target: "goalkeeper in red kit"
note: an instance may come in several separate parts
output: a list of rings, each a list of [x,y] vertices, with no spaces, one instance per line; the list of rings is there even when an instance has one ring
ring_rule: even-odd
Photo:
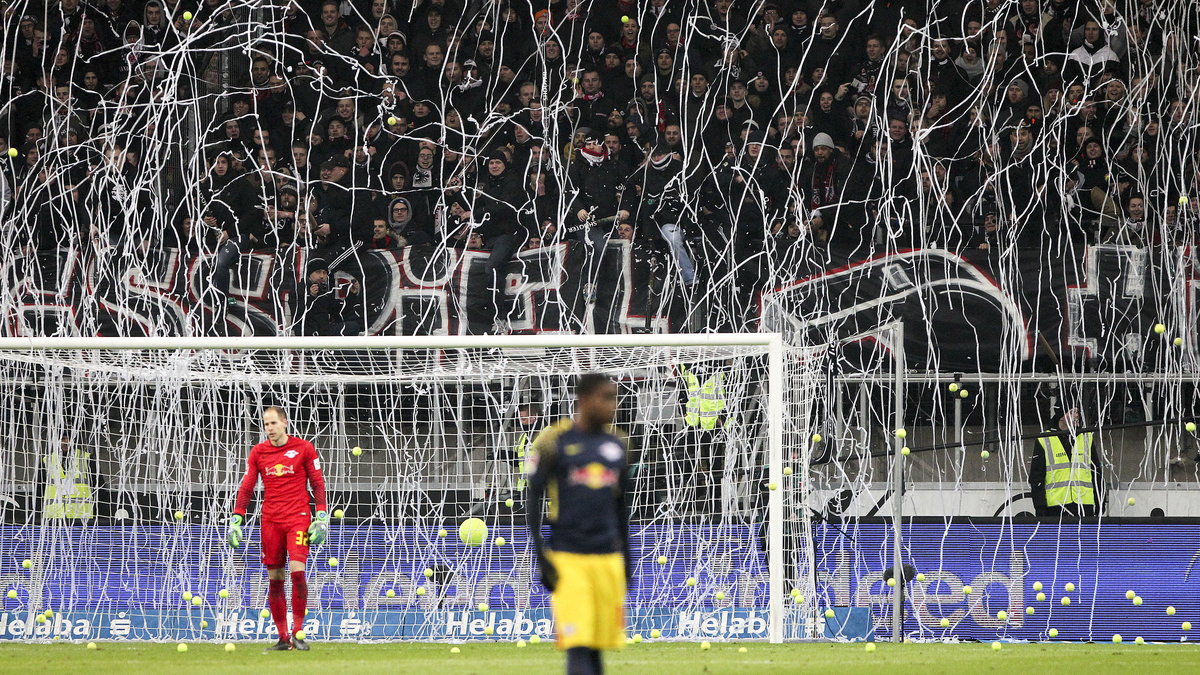
[[[245,522],[246,511],[260,475],[265,486],[262,502],[261,539],[262,561],[267,568],[269,580],[268,606],[279,635],[279,641],[267,650],[309,650],[309,645],[295,633],[302,630],[308,598],[305,567],[310,545],[321,545],[328,531],[328,522],[325,486],[317,453],[311,443],[287,434],[287,416],[281,408],[271,406],[263,411],[263,424],[268,440],[254,446],[249,453],[247,470],[241,482],[227,534],[228,545],[236,549],[243,540],[242,527]],[[292,631],[288,632],[287,605],[284,589],[286,559],[292,582]],[[312,488],[311,500],[315,503],[316,517],[310,515],[310,483]]]

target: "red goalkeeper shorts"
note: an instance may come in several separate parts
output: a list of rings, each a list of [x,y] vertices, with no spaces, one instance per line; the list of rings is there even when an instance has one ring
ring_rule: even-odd
[[[309,553],[308,536],[307,531],[311,522],[311,516],[303,516],[284,521],[271,521],[263,520],[261,524],[261,539],[262,561],[267,568],[282,568],[288,558],[293,561],[306,562]]]

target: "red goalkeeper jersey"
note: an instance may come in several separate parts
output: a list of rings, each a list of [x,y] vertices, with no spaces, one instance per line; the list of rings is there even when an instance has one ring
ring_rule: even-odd
[[[312,516],[309,511],[310,493],[307,486],[312,486],[311,500],[315,501],[317,511],[326,510],[325,484],[316,450],[310,442],[289,435],[283,446],[276,447],[267,441],[255,445],[250,452],[247,469],[239,488],[234,513],[245,517],[246,510],[260,475],[264,485],[262,516],[265,521],[289,521],[299,516]]]

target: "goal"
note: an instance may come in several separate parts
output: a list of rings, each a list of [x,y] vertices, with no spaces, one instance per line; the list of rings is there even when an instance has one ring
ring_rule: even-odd
[[[787,359],[780,335],[746,334],[581,336],[577,335],[323,338],[0,338],[0,549],[0,639],[266,640],[274,633],[264,609],[267,579],[259,563],[255,508],[242,549],[231,551],[222,538],[249,447],[263,438],[259,418],[265,405],[281,405],[290,415],[290,433],[312,441],[322,457],[333,521],[329,540],[308,558],[310,601],[305,630],[316,639],[381,640],[511,640],[553,636],[548,597],[537,580],[524,525],[524,453],[538,430],[572,413],[574,377],[583,372],[606,372],[620,384],[618,424],[631,435],[633,580],[627,606],[628,633],[664,639],[770,639],[811,637],[814,613],[805,488],[808,414],[796,414],[813,389],[788,385],[806,377],[803,364]],[[469,546],[457,536],[463,521],[480,518],[488,529],[483,545]]]

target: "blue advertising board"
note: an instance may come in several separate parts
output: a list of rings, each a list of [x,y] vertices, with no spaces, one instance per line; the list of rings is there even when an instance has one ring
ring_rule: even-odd
[[[905,558],[923,576],[907,584],[906,633],[974,639],[1044,639],[1052,626],[1063,640],[1109,639],[1114,632],[1154,640],[1183,640],[1182,621],[1200,624],[1199,524],[1056,524],[996,523],[911,524],[903,529]],[[253,540],[236,553],[222,546],[220,528],[181,524],[132,527],[0,527],[0,639],[271,639],[275,627],[259,613],[265,605],[266,583]],[[546,593],[536,581],[527,540],[520,527],[493,527],[486,545],[470,548],[433,530],[342,524],[309,560],[310,600],[305,629],[316,639],[392,639],[511,640],[536,634],[548,639],[554,634]],[[768,583],[763,552],[750,526],[667,524],[646,527],[634,534],[635,572],[626,613],[631,635],[659,630],[665,639],[765,639],[768,634]],[[827,634],[823,613],[826,608],[858,607],[868,610],[879,636],[888,634],[893,589],[883,582],[883,570],[891,565],[890,527],[874,524],[814,525],[815,597],[789,604],[784,624],[789,638]],[[1124,596],[1130,589],[1143,600],[1138,606]],[[1047,599],[1038,601],[1034,583],[1040,582]],[[185,591],[201,599],[198,605],[183,599]],[[40,622],[38,616],[47,608],[54,613]]]

